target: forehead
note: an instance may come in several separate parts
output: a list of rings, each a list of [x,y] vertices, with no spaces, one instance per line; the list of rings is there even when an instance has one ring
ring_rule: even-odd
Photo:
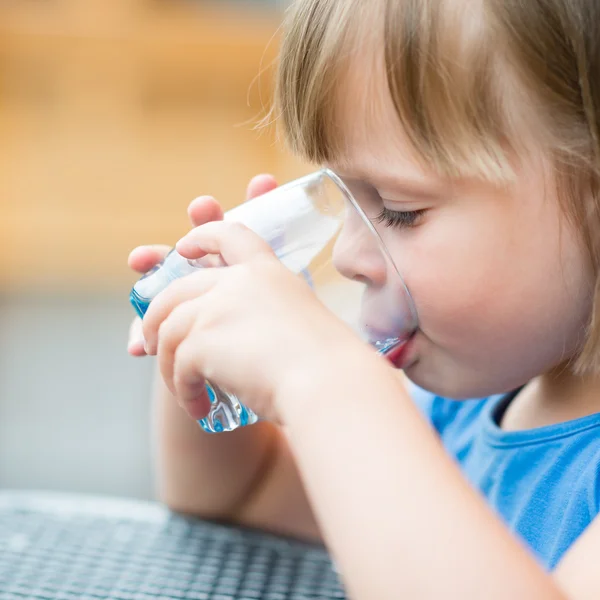
[[[440,179],[418,154],[403,128],[394,106],[383,70],[382,62],[373,57],[369,59],[364,56],[354,60],[352,67],[347,70],[336,91],[335,108],[333,112],[333,130],[338,138],[337,152],[331,159],[328,166],[341,173],[363,180],[385,181],[391,178],[404,178],[418,182],[429,183],[433,179]]]
[[[515,173],[515,179],[510,181],[494,182],[481,177],[468,175],[452,177],[436,170],[433,164],[429,164],[411,143],[395,108],[381,62],[377,62],[376,58],[363,55],[355,60],[341,79],[336,91],[331,131],[335,132],[338,142],[336,152],[326,164],[342,176],[358,179],[382,189],[397,189],[406,184],[408,188],[429,190],[433,194],[451,189],[465,192],[471,190],[515,194],[526,179],[532,186],[522,198],[532,193],[537,197],[547,197],[548,188],[553,188],[552,170],[545,155],[539,148],[528,147],[527,152],[517,155],[511,152],[510,147],[506,150]]]

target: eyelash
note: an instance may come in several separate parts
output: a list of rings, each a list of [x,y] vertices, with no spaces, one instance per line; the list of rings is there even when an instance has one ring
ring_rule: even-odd
[[[394,211],[384,208],[376,218],[376,222],[382,223],[387,227],[395,227],[401,229],[409,229],[415,226],[420,218],[425,212],[425,210],[405,211]]]

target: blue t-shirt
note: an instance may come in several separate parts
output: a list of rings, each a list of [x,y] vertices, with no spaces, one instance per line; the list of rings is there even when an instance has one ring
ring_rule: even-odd
[[[512,531],[521,537],[547,569],[554,568],[568,549],[599,512],[600,490],[600,414],[537,429],[515,432],[504,431],[497,425],[512,396],[496,396],[481,400],[456,401],[434,396],[414,387],[411,394],[439,434],[446,449],[458,462],[467,479],[479,490]]]

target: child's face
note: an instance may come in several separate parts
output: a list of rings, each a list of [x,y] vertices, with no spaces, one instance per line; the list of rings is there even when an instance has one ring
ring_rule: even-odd
[[[426,211],[419,216],[410,214],[396,215],[403,225],[376,224],[412,296],[418,312],[420,328],[410,345],[405,372],[415,383],[438,394],[459,399],[509,391],[570,358],[578,350],[591,310],[591,275],[583,246],[561,212],[553,185],[541,161],[520,167],[515,187],[504,191],[477,181],[447,182],[420,169],[393,117],[393,108],[387,107],[389,119],[381,118],[367,131],[351,125],[345,130],[348,152],[343,163],[330,165],[343,176],[369,217],[374,218],[384,209],[395,212]],[[343,274],[362,278],[376,287],[366,258],[357,252],[343,257]],[[345,123],[360,123],[362,115],[348,107]]]

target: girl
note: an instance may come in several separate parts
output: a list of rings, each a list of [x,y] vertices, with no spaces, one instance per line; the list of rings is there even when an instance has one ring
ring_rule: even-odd
[[[600,6],[596,0],[297,0],[289,11],[279,69],[276,113],[294,152],[338,171],[377,226],[416,304],[420,326],[410,341],[402,371],[417,385],[411,400],[399,375],[318,302],[307,286],[286,270],[257,236],[242,227],[220,222],[221,210],[212,198],[196,200],[189,209],[196,228],[177,244],[188,259],[219,252],[230,267],[206,270],[174,283],[154,301],[142,325],[146,352],[157,355],[165,385],[194,419],[207,414],[204,376],[238,395],[257,413],[285,427],[261,423],[232,435],[207,437],[161,396],[161,481],[164,500],[173,508],[306,537],[321,537],[331,550],[352,598],[581,599],[600,596],[600,574],[593,557],[600,552],[599,490],[600,446],[600,328],[597,303],[600,291]],[[338,269],[374,288],[386,285],[366,256],[346,254]],[[131,255],[131,265],[143,271],[160,257],[156,250],[144,248]],[[250,195],[272,188],[273,180],[264,176],[252,182]],[[142,345],[133,341],[129,352],[142,354]]]

